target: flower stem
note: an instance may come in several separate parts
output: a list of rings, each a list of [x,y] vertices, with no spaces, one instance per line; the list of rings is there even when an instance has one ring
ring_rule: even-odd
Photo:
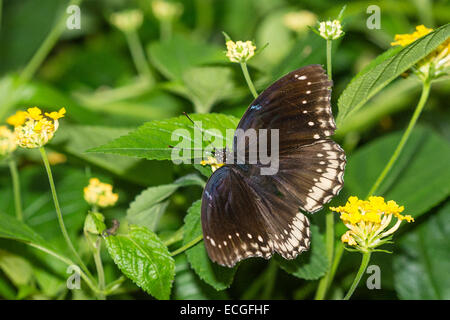
[[[334,219],[334,213],[330,211],[326,215],[326,241],[327,255],[329,263],[329,268],[331,268],[333,262],[334,248],[335,237],[334,230],[335,232]],[[315,297],[316,300],[323,300],[325,297],[327,289],[330,283],[330,269],[321,279],[318,286]],[[326,40],[327,70],[328,79],[332,80],[332,57],[331,59],[332,51],[332,40]]]
[[[66,229],[63,218],[59,202],[57,195],[52,173],[51,169],[45,149],[42,147],[39,148],[48,177],[53,199],[57,215],[57,217],[61,231],[68,246],[78,261],[82,269],[91,277],[92,276],[74,247]]]
[[[25,82],[31,79],[48,54],[54,46],[65,28],[66,17],[65,11],[57,21],[54,26],[32,58],[25,67],[22,71],[20,75],[20,79]],[[81,2],[81,0],[72,0],[68,5],[79,5]]]
[[[326,46],[327,64],[327,74],[330,80],[332,79],[332,61],[331,57],[332,53],[332,40],[328,39],[326,41]]]
[[[105,288],[105,278],[103,266],[101,256],[101,238],[98,238],[95,245],[94,254],[93,253],[98,276],[98,288],[100,292],[98,296],[100,300],[104,300],[106,299],[106,295],[104,294]]]
[[[23,214],[21,201],[20,186],[20,181],[17,168],[16,162],[13,158],[9,158],[9,166],[12,179],[13,187],[14,200],[15,206],[15,210],[16,216],[19,221],[23,221]]]
[[[125,32],[126,39],[132,56],[132,58],[137,70],[141,76],[146,77],[153,80],[153,76],[150,69],[143,49],[142,44],[136,31]]]
[[[160,22],[160,40],[162,41],[166,41],[170,40],[172,33],[172,21],[162,20]]]
[[[400,155],[405,145],[408,140],[415,125],[425,105],[429,95],[431,85],[431,81],[429,79],[425,79],[423,83],[423,87],[421,96],[418,104],[409,123],[407,128],[389,161],[383,170],[370,190],[367,196],[368,197],[375,194],[387,175]]]
[[[362,258],[361,264],[357,274],[349,290],[346,295],[345,294],[344,300],[349,300],[359,283],[367,267],[370,260],[371,254],[370,252],[364,252]]]
[[[240,65],[246,81],[249,88],[251,92],[255,99],[258,97],[258,94],[256,90],[249,74],[246,62],[240,62]]]
[[[203,239],[203,235],[201,235],[197,237],[189,242],[185,245],[171,253],[171,256],[174,256],[187,250],[195,245]]]

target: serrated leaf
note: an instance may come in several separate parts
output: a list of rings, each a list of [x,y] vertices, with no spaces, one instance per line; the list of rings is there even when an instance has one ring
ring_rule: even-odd
[[[277,255],[275,258],[282,269],[295,276],[307,280],[315,280],[320,278],[327,272],[329,263],[326,251],[326,247],[324,237],[319,231],[318,227],[314,225],[310,225],[311,235],[311,246],[310,250],[301,254],[295,260],[287,260]]]
[[[194,122],[200,121],[202,127],[197,128],[184,116],[162,120],[148,122],[136,130],[105,145],[89,150],[89,152],[110,153],[149,159],[160,160],[170,160],[176,158],[181,161],[191,159],[195,157],[202,156],[202,150],[211,144],[211,139],[216,147],[232,146],[232,134],[227,134],[227,129],[231,129],[234,132],[239,120],[231,115],[214,114],[192,114],[190,116]],[[184,153],[180,154],[180,149],[184,149]],[[200,137],[203,131],[204,138]],[[169,146],[173,146],[177,149],[172,148]],[[195,152],[200,151],[199,155]]]
[[[175,268],[174,261],[167,248],[153,232],[144,227],[130,225],[128,234],[124,234],[105,236],[104,239],[110,255],[121,271],[137,285],[149,294],[158,299],[169,299],[172,283],[175,273]]]
[[[399,241],[400,251],[395,253],[393,258],[394,280],[394,284],[399,298],[410,300],[450,300],[450,279],[447,274],[450,269],[450,243],[448,240],[450,233],[450,202],[447,202],[438,212],[416,228],[413,228]]]
[[[337,127],[339,127],[348,116],[359,109],[374,95],[396,78],[434,50],[443,42],[450,37],[450,24],[446,24],[398,51],[398,49],[392,49],[382,55],[359,73],[353,79],[340,96],[338,103],[339,113],[337,119]]]
[[[171,184],[157,186],[148,188],[138,195],[132,203],[127,211],[127,219],[128,223],[147,227],[150,231],[155,231],[158,222],[161,216],[165,211],[169,202],[167,201],[161,202],[171,196],[179,187],[193,185],[198,185],[203,187],[205,183],[198,175],[190,174],[179,179]]]
[[[223,267],[211,261],[206,251],[203,241],[201,241],[185,252],[191,266],[199,277],[208,284],[215,288],[217,290],[223,290],[229,287],[233,280],[237,267],[231,268]],[[185,219],[183,244],[185,245],[202,234],[201,217],[201,200],[197,200],[189,209]]]
[[[382,195],[387,199],[391,199],[405,206],[405,214],[409,214],[416,218],[445,199],[450,193],[450,172],[447,167],[450,162],[450,148],[449,143],[429,129],[416,126],[399,158],[375,195]],[[394,133],[376,140],[361,148],[350,157],[346,168],[345,181],[345,189],[352,195],[364,198],[391,156],[400,139],[401,133]]]

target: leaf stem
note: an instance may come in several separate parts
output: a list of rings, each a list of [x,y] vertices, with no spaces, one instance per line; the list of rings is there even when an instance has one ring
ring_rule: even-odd
[[[246,81],[249,88],[251,92],[255,99],[258,97],[258,94],[256,90],[249,74],[246,62],[240,62],[240,65]]]
[[[92,276],[74,247],[66,229],[63,218],[59,202],[57,195],[53,177],[51,169],[45,149],[42,147],[39,149],[48,177],[53,199],[57,215],[57,217],[61,231],[68,246],[78,261],[83,270],[91,277]]]
[[[14,201],[15,205],[15,210],[16,216],[19,221],[23,221],[23,215],[21,199],[20,188],[20,181],[16,163],[16,161],[11,157],[8,162],[10,170],[13,186]]]
[[[345,294],[344,300],[349,300],[359,283],[367,267],[370,260],[371,254],[370,252],[364,252],[362,258],[361,264],[356,276],[349,290],[346,295]]]
[[[171,252],[171,256],[174,256],[187,250],[195,245],[203,239],[203,235],[200,235],[189,242],[185,245],[176,250],[172,253]]]
[[[389,172],[400,155],[405,145],[408,140],[415,125],[425,105],[429,95],[431,85],[431,81],[428,78],[424,80],[423,85],[422,93],[418,104],[409,123],[407,128],[389,161],[383,170],[370,190],[367,196],[368,197],[376,193],[379,187]]]
[[[99,237],[96,242],[93,257],[94,255],[94,259],[97,271],[98,277],[98,288],[100,292],[99,291],[98,298],[101,300],[105,300],[106,296],[104,292],[105,290],[105,278],[103,266],[101,256],[101,238]]]
[[[140,75],[149,79],[153,80],[153,76],[148,64],[148,60],[147,60],[137,31],[133,30],[125,33],[126,38],[132,57],[134,63],[136,68]]]

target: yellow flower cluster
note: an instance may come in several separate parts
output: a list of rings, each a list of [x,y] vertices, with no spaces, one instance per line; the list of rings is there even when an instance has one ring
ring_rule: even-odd
[[[152,9],[154,16],[158,19],[162,21],[171,21],[176,19],[182,15],[183,11],[183,6],[181,3],[169,2],[161,0],[153,0],[152,3]]]
[[[305,10],[295,12],[289,12],[283,16],[283,24],[288,28],[296,32],[300,33],[307,30],[309,25],[310,26],[315,24],[317,20],[317,16],[312,12]]]
[[[48,141],[52,139],[59,126],[59,119],[65,116],[66,110],[63,108],[56,112],[46,113],[43,115],[41,109],[34,107],[29,109],[26,111],[19,111],[14,115],[8,118],[7,122],[15,127],[15,130],[14,130],[18,145],[23,148],[39,148],[45,145]]]
[[[254,56],[256,47],[251,41],[245,41],[247,42],[239,41],[235,42],[231,40],[226,41],[227,51],[226,57],[227,56],[231,62],[238,62],[236,63],[244,62],[248,61],[250,58]]]
[[[443,43],[435,50],[417,64],[417,72],[419,77],[424,78],[429,77],[433,78],[449,72],[446,68],[450,67],[450,39],[448,39]],[[428,28],[423,25],[418,25],[420,26],[416,26],[416,31],[411,34],[398,34],[394,37],[395,41],[391,43],[392,46],[399,45],[404,47],[410,44],[420,38],[428,34],[434,30],[429,28]]]
[[[402,221],[412,222],[415,220],[409,215],[400,215],[404,210],[404,206],[399,206],[396,202],[392,200],[385,202],[384,197],[369,197],[369,200],[361,200],[356,197],[352,196],[348,200],[345,206],[333,207],[329,208],[333,211],[341,213],[340,217],[349,230],[342,236],[341,241],[355,247],[361,251],[367,252],[389,241],[388,237],[394,233],[399,227]],[[396,218],[397,222],[389,230],[385,229],[390,225],[392,218]]]
[[[128,32],[136,30],[142,25],[143,19],[143,14],[141,10],[137,9],[131,9],[111,14],[110,18],[110,22],[116,27],[123,32]]]
[[[16,150],[17,148],[17,142],[16,137],[13,131],[12,131],[5,126],[0,126],[0,157],[6,156],[10,154]]]
[[[212,172],[214,172],[221,167],[225,165],[224,163],[219,163],[216,158],[209,156],[208,156],[207,160],[203,160],[199,163],[204,166],[208,165],[212,166],[211,167]]]
[[[115,205],[118,199],[118,194],[112,192],[113,187],[109,184],[103,183],[97,178],[91,178],[88,186],[84,188],[84,198],[90,205],[95,206],[102,207],[102,208]]]

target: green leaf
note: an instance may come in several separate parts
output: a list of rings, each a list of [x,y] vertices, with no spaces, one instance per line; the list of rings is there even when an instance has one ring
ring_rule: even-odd
[[[198,185],[203,187],[205,183],[198,175],[191,174],[177,180],[174,183],[170,184],[151,187],[145,190],[139,195],[134,200],[127,211],[127,221],[131,224],[148,227],[151,231],[155,231],[160,218],[165,211],[169,202],[167,201],[161,202],[171,196],[179,187],[193,185]]]
[[[380,187],[376,195],[382,195],[388,200],[394,200],[401,205],[405,205],[405,214],[409,214],[416,218],[445,199],[450,193],[450,172],[447,167],[450,162],[450,144],[428,128],[416,127],[410,137],[399,158]],[[391,156],[400,139],[401,133],[396,133],[380,138],[361,148],[351,156],[346,167],[345,186],[346,192],[364,198],[381,172]]]
[[[324,237],[319,231],[318,227],[314,225],[310,225],[311,235],[311,245],[310,250],[301,254],[295,260],[286,260],[279,256],[274,257],[282,269],[295,276],[307,280],[314,280],[318,279],[324,275],[328,269],[328,259],[326,251],[326,247]]]
[[[237,267],[231,268],[223,267],[211,261],[208,256],[203,241],[201,241],[185,252],[191,266],[200,278],[217,290],[223,290],[229,287],[233,280]],[[201,217],[201,200],[197,200],[189,209],[185,219],[183,244],[185,245],[202,234]]]
[[[193,103],[195,107],[195,111],[198,113],[208,113],[217,102],[232,96],[234,87],[231,69],[224,67],[198,67],[196,68],[192,68],[183,73],[183,81],[186,88],[186,95]]]
[[[447,276],[450,269],[450,243],[447,238],[450,233],[450,202],[447,202],[437,213],[415,228],[410,230],[399,242],[401,252],[395,252],[393,264],[394,270],[394,284],[399,298],[410,300],[426,300],[430,299],[437,300],[450,300],[450,277]]]
[[[120,270],[137,285],[145,291],[158,299],[169,299],[172,283],[175,273],[175,266],[174,261],[167,248],[153,232],[144,227],[130,225],[128,234],[124,234],[105,236],[104,238],[109,253]]]
[[[398,49],[392,49],[386,52],[359,73],[353,79],[340,96],[338,103],[339,113],[337,119],[337,127],[340,127],[348,116],[362,107],[368,100],[392,81],[438,47],[443,42],[450,37],[450,23],[439,28],[398,51]]]
[[[149,159],[162,160],[171,160],[174,156],[178,160],[187,160],[197,156],[195,151],[201,150],[211,144],[211,139],[217,148],[232,145],[232,134],[237,126],[239,120],[231,115],[214,114],[191,114],[192,121],[201,121],[201,127],[197,128],[184,116],[162,120],[148,122],[134,131],[128,134],[97,148],[90,149],[89,152],[111,153]],[[229,133],[227,137],[227,129],[231,129]],[[181,155],[179,149],[184,149]],[[201,130],[203,133],[203,140],[201,137]],[[178,149],[171,148],[170,146],[176,147]],[[202,157],[201,151],[199,156]]]
[[[193,67],[213,63],[224,62],[226,61],[224,51],[225,49],[184,37],[180,35],[174,35],[169,41],[152,43],[149,47],[149,55],[152,63],[163,75],[169,79],[174,80],[176,79],[181,80],[184,72]]]
[[[33,277],[33,270],[31,264],[26,260],[18,255],[14,254],[0,248],[0,268],[7,276],[16,287],[24,286],[30,283]]]

